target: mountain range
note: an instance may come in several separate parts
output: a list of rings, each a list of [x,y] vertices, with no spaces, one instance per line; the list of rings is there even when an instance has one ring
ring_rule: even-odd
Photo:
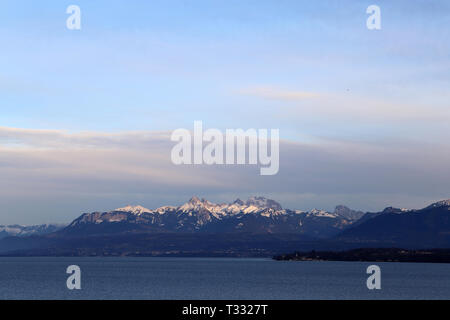
[[[106,212],[85,213],[64,227],[51,226],[47,228],[29,227],[29,230],[42,230],[28,234],[24,231],[11,233],[12,228],[5,228],[3,232],[9,231],[11,235],[0,240],[0,253],[4,255],[180,255],[197,255],[266,256],[296,250],[338,250],[361,247],[382,247],[435,248],[450,247],[450,200],[439,201],[422,209],[401,209],[389,207],[380,212],[368,212],[354,211],[342,205],[337,206],[333,212],[315,209],[308,211],[284,209],[276,201],[262,197],[252,197],[244,201],[239,199],[231,203],[216,204],[204,199],[193,197],[181,206],[165,206],[155,209],[148,209],[138,205],[131,205]]]
[[[86,213],[77,218],[61,232],[65,234],[94,235],[130,232],[142,232],[165,233],[169,232],[188,233],[239,233],[298,234],[316,238],[327,238],[335,235],[357,220],[359,213],[339,205],[334,212],[314,209],[309,211],[283,209],[279,203],[273,200],[262,197],[252,197],[245,201],[238,199],[229,204],[216,204],[204,199],[193,197],[182,206],[165,206],[152,210],[139,206],[128,206],[107,212],[100,212]]]

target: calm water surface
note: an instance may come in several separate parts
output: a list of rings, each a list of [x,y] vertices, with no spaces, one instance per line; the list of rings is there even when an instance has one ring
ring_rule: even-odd
[[[32,258],[0,258],[0,299],[244,299],[450,299],[450,264],[394,263],[375,263],[381,267],[382,275],[382,290],[368,290],[366,286],[366,267],[374,263],[350,262],[279,262],[268,259],[198,258],[70,258],[34,257]],[[78,265],[82,272],[81,278],[82,290],[68,290],[66,286],[66,267],[73,264]]]

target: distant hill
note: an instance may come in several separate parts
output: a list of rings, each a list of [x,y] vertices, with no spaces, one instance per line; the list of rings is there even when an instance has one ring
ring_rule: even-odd
[[[337,241],[355,244],[362,246],[389,245],[419,248],[441,248],[446,247],[450,248],[450,199],[434,203],[424,209],[414,210],[399,209],[390,207],[378,213],[368,213],[362,217],[359,221],[332,239]]]

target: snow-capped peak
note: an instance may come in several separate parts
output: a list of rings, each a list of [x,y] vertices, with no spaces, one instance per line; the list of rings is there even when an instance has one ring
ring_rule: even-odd
[[[139,215],[143,213],[152,213],[153,211],[139,205],[129,205],[124,207],[115,209],[114,211],[127,212],[134,213],[132,214]]]
[[[252,197],[245,201],[238,199],[229,204],[216,204],[204,199],[200,199],[194,196],[188,201],[177,209],[185,213],[189,213],[194,210],[201,210],[210,212],[215,217],[219,219],[224,216],[234,215],[240,213],[249,214],[264,213],[267,215],[272,215],[285,214],[285,210],[282,210],[281,205],[273,200],[267,199],[263,197]]]
[[[195,204],[202,202],[197,196],[193,196],[188,202],[188,203]]]
[[[194,196],[189,200],[189,201],[179,207],[178,210],[180,210],[183,212],[190,212],[191,210],[208,209],[212,209],[218,206],[218,205],[208,201],[209,200],[201,199],[201,201],[198,197]]]

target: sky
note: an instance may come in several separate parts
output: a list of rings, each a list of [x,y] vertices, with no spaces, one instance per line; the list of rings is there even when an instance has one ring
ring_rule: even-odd
[[[230,202],[237,198],[260,195],[275,199],[287,208],[308,210],[316,207],[331,210],[340,203],[363,211],[377,211],[389,206],[412,208],[424,206],[436,200],[450,198],[450,3],[444,0],[366,1],[210,1],[137,1],[48,1],[3,0],[0,4],[0,182],[0,224],[28,224],[71,221],[83,212],[105,211],[129,204],[139,204],[149,208],[181,204],[194,195],[216,202]],[[192,129],[195,120],[201,120],[205,128],[231,129],[275,128],[280,130],[280,172],[273,176],[260,176],[256,166],[175,166],[170,160],[170,133],[177,128]],[[66,8],[73,3],[81,8],[81,30],[68,30]],[[367,30],[367,6],[377,4],[381,10],[381,30]]]

